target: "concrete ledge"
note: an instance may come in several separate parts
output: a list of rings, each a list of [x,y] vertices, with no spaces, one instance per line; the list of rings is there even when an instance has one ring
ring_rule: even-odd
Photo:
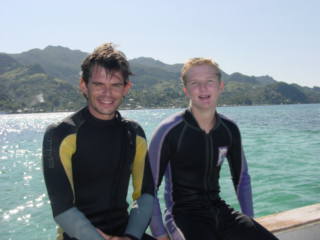
[[[282,212],[254,219],[258,222],[272,232],[282,240],[289,239],[302,239],[307,240],[320,239],[320,203],[311,205]]]

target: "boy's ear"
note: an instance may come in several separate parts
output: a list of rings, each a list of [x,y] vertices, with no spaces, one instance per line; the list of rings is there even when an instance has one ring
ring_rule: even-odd
[[[125,86],[124,93],[124,95],[127,95],[129,91],[132,86],[133,85],[131,81],[128,81]]]
[[[186,96],[189,97],[188,91],[186,87],[183,87],[183,91]]]
[[[220,93],[224,91],[224,82],[222,81],[221,80],[219,88],[220,92]]]
[[[87,86],[84,80],[81,78],[80,81],[79,86],[81,93],[85,95],[86,97],[87,95]]]

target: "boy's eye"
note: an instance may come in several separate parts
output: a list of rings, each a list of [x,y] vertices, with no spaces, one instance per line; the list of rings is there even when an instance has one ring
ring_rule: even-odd
[[[123,84],[121,83],[116,83],[112,84],[113,87],[117,87],[118,88],[123,86]]]
[[[98,82],[95,82],[91,83],[95,86],[99,86],[102,85],[102,84]]]

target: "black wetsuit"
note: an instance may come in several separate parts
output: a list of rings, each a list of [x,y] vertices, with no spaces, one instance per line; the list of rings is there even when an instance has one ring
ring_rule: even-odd
[[[60,232],[64,239],[70,239],[74,237],[86,239],[84,235],[88,234],[88,239],[96,236],[90,236],[88,232],[95,234],[95,227],[110,235],[127,235],[139,239],[149,222],[144,226],[139,226],[139,222],[149,221],[148,217],[144,216],[152,207],[154,190],[154,186],[148,159],[146,138],[142,129],[136,122],[123,119],[118,112],[113,120],[100,120],[93,117],[86,107],[56,125],[49,126],[46,131],[43,144],[43,166],[45,181],[51,203],[54,218],[61,227]],[[132,181],[134,189],[133,200],[140,200],[140,212],[130,213],[131,223],[127,212],[128,204],[126,200],[130,175],[132,175]],[[133,231],[128,230],[128,224]],[[139,229],[137,235],[134,229]],[[87,226],[89,230],[85,230]]]
[[[165,191],[164,195],[166,207],[163,224],[158,198],[151,223],[152,234],[157,237],[167,234],[174,240],[239,239],[276,239],[275,237],[252,219],[253,213],[251,187],[247,164],[242,148],[240,132],[235,123],[216,112],[216,124],[208,134],[201,129],[190,111],[186,111],[176,114],[164,120],[155,132],[149,147],[149,153],[156,189],[160,186],[164,174],[165,176]],[[235,211],[220,198],[219,176],[221,165],[226,157],[228,160],[233,182],[242,211],[245,215]]]

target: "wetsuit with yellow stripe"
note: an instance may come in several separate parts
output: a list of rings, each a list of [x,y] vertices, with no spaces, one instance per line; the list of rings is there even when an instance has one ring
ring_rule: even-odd
[[[146,139],[142,129],[137,123],[123,119],[118,111],[112,120],[98,120],[90,114],[86,107],[57,124],[49,126],[45,133],[43,144],[43,168],[45,181],[51,203],[54,219],[60,227],[58,239],[103,239],[97,231],[96,228],[110,235],[124,235],[136,239],[144,239],[144,232],[147,227],[151,216],[154,191],[153,181],[149,164]],[[133,192],[132,196],[135,201],[129,215],[127,210],[128,206],[126,199],[130,177],[132,174]]]

